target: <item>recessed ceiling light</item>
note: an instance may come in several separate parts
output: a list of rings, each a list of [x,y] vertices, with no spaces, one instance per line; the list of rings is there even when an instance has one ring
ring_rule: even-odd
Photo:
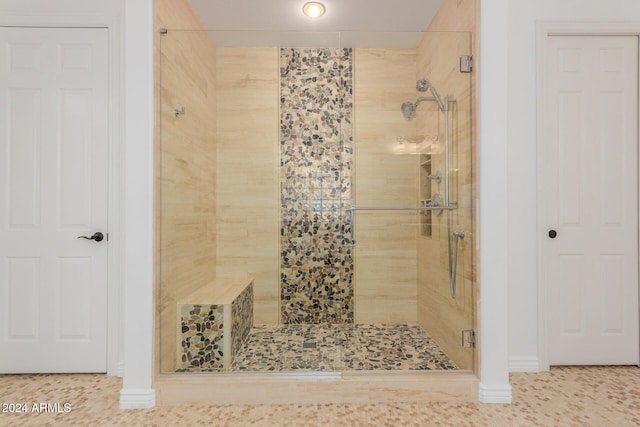
[[[326,8],[322,3],[318,2],[306,2],[303,7],[303,13],[307,16],[312,18],[316,18],[322,16],[325,12]]]

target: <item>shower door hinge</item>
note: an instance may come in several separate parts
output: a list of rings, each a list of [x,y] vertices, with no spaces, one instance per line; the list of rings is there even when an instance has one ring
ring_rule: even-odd
[[[475,348],[476,345],[475,332],[474,330],[463,330],[462,333],[462,346],[465,348]]]
[[[464,55],[460,57],[460,72],[463,73],[471,73],[473,70],[473,56],[471,55]]]

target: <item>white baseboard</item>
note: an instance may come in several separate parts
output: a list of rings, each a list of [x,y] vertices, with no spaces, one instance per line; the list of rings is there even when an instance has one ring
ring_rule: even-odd
[[[107,363],[107,370],[106,374],[109,376],[120,377],[118,378],[123,378],[124,374],[124,361],[120,361],[116,363]]]
[[[538,358],[509,358],[509,372],[527,372],[531,373],[536,372],[541,372]]]
[[[479,401],[482,403],[505,404],[510,404],[512,401],[512,390],[510,385],[490,385],[479,383]]]
[[[128,390],[122,389],[120,392],[120,409],[146,409],[155,407],[156,403],[155,390],[151,389],[145,390]]]

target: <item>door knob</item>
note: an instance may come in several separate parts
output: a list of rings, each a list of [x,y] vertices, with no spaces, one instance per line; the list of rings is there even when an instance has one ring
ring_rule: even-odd
[[[550,230],[548,233],[548,236],[552,239],[556,238],[557,234],[558,233],[554,230]]]
[[[103,233],[99,232],[95,232],[93,236],[89,237],[85,236],[79,236],[76,238],[81,239],[94,240],[97,242],[103,241],[104,237]]]

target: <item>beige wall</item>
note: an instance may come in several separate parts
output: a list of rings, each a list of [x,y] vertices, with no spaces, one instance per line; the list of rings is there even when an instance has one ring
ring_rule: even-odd
[[[465,230],[466,236],[460,243],[458,259],[457,294],[455,300],[450,297],[446,213],[433,214],[433,237],[420,237],[418,244],[418,322],[460,367],[466,369],[474,369],[474,351],[460,347],[461,330],[474,328],[475,304],[474,268],[475,228],[474,218],[475,204],[475,139],[473,125],[475,121],[475,102],[472,96],[472,75],[459,73],[459,57],[473,52],[472,32],[476,26],[476,0],[446,0],[442,8],[430,26],[428,31],[466,31],[462,33],[451,32],[447,33],[428,32],[418,47],[417,78],[428,78],[443,97],[448,96],[456,99],[457,103],[451,104],[450,119],[450,200],[458,202],[458,209],[452,212],[452,230]],[[440,150],[432,156],[432,170],[444,172],[444,156],[442,150],[444,139],[443,114],[433,105],[424,105],[417,116],[418,134],[432,134],[437,127]],[[438,191],[444,196],[444,184],[438,186],[432,185],[432,193]]]
[[[279,155],[278,100],[278,51],[274,48],[218,48],[216,61],[218,128],[216,199],[217,228],[217,275],[223,277],[254,276],[256,297],[254,311],[255,323],[277,323],[279,296],[279,212],[278,163]],[[414,49],[356,49],[354,84],[355,112],[355,204],[361,206],[415,206],[417,190],[416,155],[394,155],[397,136],[414,136],[416,123],[405,120],[398,109],[401,104],[415,96],[415,77],[416,57]],[[415,323],[417,319],[416,291],[417,273],[416,257],[417,237],[416,215],[412,213],[383,212],[367,213],[358,213],[356,232],[356,289],[355,310],[357,323]]]
[[[274,323],[278,321],[279,276],[278,219],[278,77],[277,50],[266,48],[217,48],[218,118],[217,183],[217,272],[220,277],[240,277],[249,273],[255,278],[256,298],[254,314],[256,323]],[[415,96],[415,49],[357,49],[355,55],[354,93],[356,106],[355,130],[356,158],[354,183],[356,204],[374,206],[415,206],[417,187],[416,156],[392,154],[398,136],[412,136],[415,132],[415,122],[406,121],[399,112],[399,105]],[[416,214],[377,212],[358,214],[356,257],[356,323],[386,323],[417,322],[416,293]]]
[[[478,17],[478,0],[445,0],[443,4],[429,26],[427,31],[432,31],[434,32],[443,31],[472,32],[474,39],[477,32]]]
[[[244,277],[248,275],[254,278],[254,323],[278,323],[279,281],[279,202],[278,173],[279,169],[278,48],[219,48],[217,50],[216,71],[218,92],[216,99],[218,122],[218,140],[216,160],[216,211],[217,249],[216,266],[218,277]]]
[[[155,4],[156,14],[156,29],[169,28],[168,34],[156,37],[156,78],[160,67],[158,59],[162,61],[161,88],[156,86],[156,97],[161,100],[161,110],[156,117],[161,120],[161,142],[157,140],[160,163],[155,166],[158,173],[156,196],[158,216],[156,246],[159,269],[156,276],[160,286],[160,301],[158,314],[160,321],[160,372],[175,372],[177,333],[176,300],[213,280],[216,275],[216,252],[215,143],[216,122],[215,107],[215,47],[206,33],[171,31],[172,28],[197,29],[202,27],[186,0],[157,0]],[[185,107],[186,114],[176,117],[172,112],[177,107]]]
[[[416,101],[415,76],[416,58],[415,49],[355,49],[354,70],[354,100],[355,104],[354,137],[355,144],[354,169],[354,206],[400,206],[405,207],[416,206],[417,182],[418,171],[416,165],[415,145],[410,143],[405,146],[415,154],[397,154],[400,149],[398,142],[399,137],[412,137],[416,130],[416,122],[406,120],[401,113],[400,107],[404,101]],[[417,319],[416,292],[417,272],[417,216],[415,212],[361,211],[356,213],[355,236],[355,323],[415,323]]]

